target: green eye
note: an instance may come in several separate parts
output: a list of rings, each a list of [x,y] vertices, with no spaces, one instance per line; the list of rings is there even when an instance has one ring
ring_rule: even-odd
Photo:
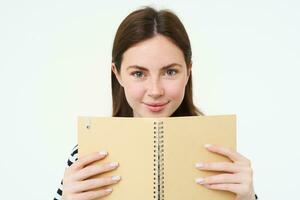
[[[132,72],[131,75],[137,78],[139,78],[143,76],[143,72],[141,71],[134,71],[136,72]]]
[[[167,75],[172,76],[176,75],[178,71],[174,69],[171,69],[167,70],[166,74],[167,72]]]

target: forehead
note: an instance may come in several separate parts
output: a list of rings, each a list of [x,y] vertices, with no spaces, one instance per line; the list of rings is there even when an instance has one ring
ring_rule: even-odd
[[[137,65],[142,66],[146,68],[160,68],[167,65],[171,63],[178,63],[185,67],[185,62],[183,53],[180,48],[179,48],[166,37],[161,35],[156,35],[154,37],[138,43],[125,51],[123,55],[122,64],[122,68],[127,67],[133,65]]]

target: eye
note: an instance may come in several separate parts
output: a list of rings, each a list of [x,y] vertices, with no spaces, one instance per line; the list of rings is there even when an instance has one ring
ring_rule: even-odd
[[[144,73],[141,71],[135,71],[131,73],[131,75],[137,78],[140,78],[144,76]]]
[[[168,69],[166,72],[167,75],[172,76],[176,75],[178,72],[178,70],[174,69]]]

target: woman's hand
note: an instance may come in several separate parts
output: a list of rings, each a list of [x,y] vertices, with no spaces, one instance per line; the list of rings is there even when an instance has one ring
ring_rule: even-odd
[[[226,172],[221,174],[212,176],[197,178],[196,181],[198,183],[209,189],[220,190],[224,190],[232,192],[236,194],[236,200],[255,200],[255,194],[253,186],[253,171],[251,167],[251,162],[246,158],[237,152],[230,149],[214,145],[204,145],[209,151],[226,156],[233,161],[233,163],[227,162],[205,163],[196,163],[196,168],[201,170],[214,171]]]
[[[63,181],[63,189],[62,200],[89,200],[105,196],[112,192],[112,188],[105,189],[101,187],[110,185],[116,183],[120,180],[119,176],[106,177],[96,178],[90,178],[92,176],[116,169],[118,166],[118,162],[107,163],[100,165],[88,165],[94,162],[103,159],[107,154],[107,152],[97,152],[81,157],[76,161],[68,168],[65,171]]]

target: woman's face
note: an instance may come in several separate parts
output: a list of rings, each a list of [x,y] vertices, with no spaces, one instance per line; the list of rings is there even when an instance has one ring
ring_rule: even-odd
[[[126,98],[133,111],[134,117],[168,117],[172,115],[180,105],[183,99],[186,85],[190,74],[185,62],[183,52],[166,37],[161,35],[156,35],[155,37],[141,42],[126,50],[123,55],[120,74],[118,73],[113,62],[112,69],[116,76],[119,82],[124,88]]]

